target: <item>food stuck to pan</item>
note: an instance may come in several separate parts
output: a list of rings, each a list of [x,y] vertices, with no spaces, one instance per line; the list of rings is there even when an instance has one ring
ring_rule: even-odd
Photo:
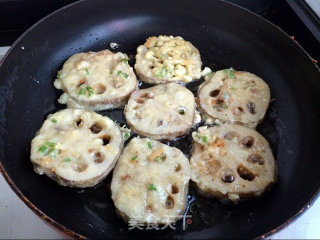
[[[149,88],[135,91],[131,96],[125,108],[124,113],[125,118],[129,126],[139,134],[145,136],[155,139],[169,139],[171,140],[175,138],[189,133],[194,121],[195,115],[195,110],[196,106],[194,97],[191,91],[186,88],[175,83],[170,83],[166,84],[162,84]]]
[[[149,37],[144,45],[137,47],[135,69],[140,81],[156,86],[144,86],[138,90],[138,81],[132,68],[128,63],[128,56],[123,53],[113,53],[108,50],[97,52],[79,53],[72,56],[65,62],[54,83],[55,87],[64,91],[58,102],[67,104],[68,109],[49,115],[31,143],[31,160],[37,173],[45,174],[63,186],[84,188],[94,186],[105,178],[116,164],[111,183],[112,199],[119,214],[126,221],[132,218],[139,218],[139,222],[144,224],[154,222],[161,224],[176,222],[185,211],[189,180],[195,182],[200,192],[207,196],[226,199],[236,202],[243,197],[259,196],[277,180],[275,159],[267,141],[263,136],[253,129],[264,119],[270,100],[270,91],[268,85],[259,77],[251,73],[227,69],[209,73],[208,68],[201,70],[202,64],[199,51],[189,42],[179,37],[167,36]],[[127,132],[123,134],[118,124],[107,117],[87,110],[105,110],[123,107],[123,113],[127,124],[133,129],[135,137],[131,139]],[[193,140],[191,161],[177,148],[168,146],[155,140],[163,140],[169,145],[177,139],[191,134]],[[187,86],[179,85],[199,80],[197,101]],[[219,124],[199,123],[197,108],[208,118]],[[124,138],[130,140],[122,151]],[[201,74],[208,73],[201,85]]]
[[[96,111],[122,107],[125,105],[130,95],[137,87],[138,82],[132,68],[128,65],[128,55],[121,53],[113,53],[108,50],[103,50],[98,52],[78,53],[70,57],[64,64],[62,70],[59,71],[56,79],[54,85],[57,89],[61,89],[65,92],[58,101],[62,104],[67,104],[68,107],[75,108],[82,108]]]
[[[112,198],[120,216],[127,222],[131,219],[135,219],[141,223],[153,223],[162,224],[175,222],[181,217],[186,207],[186,199],[190,177],[190,168],[189,161],[179,149],[165,145],[157,141],[146,138],[136,138],[131,140],[122,153],[114,170],[111,186]]]

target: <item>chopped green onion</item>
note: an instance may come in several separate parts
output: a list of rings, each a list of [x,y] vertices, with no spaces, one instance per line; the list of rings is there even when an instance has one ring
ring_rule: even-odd
[[[84,88],[80,88],[79,93],[79,95],[84,95],[85,93],[85,89]]]
[[[62,74],[62,72],[60,70],[57,74],[56,78],[59,79],[61,78]]]
[[[120,70],[117,72],[118,77],[119,76],[121,76],[125,78],[128,78],[128,74]]]
[[[57,123],[57,120],[53,118],[54,119],[51,119],[52,124],[53,123]]]
[[[208,142],[207,137],[208,136],[203,136],[197,135],[196,137],[205,144],[207,144],[207,140]]]
[[[207,136],[203,136],[202,139],[203,143],[207,144]]]
[[[56,144],[52,142],[46,142],[46,143],[41,146],[40,146],[39,150],[43,155],[47,155],[51,153],[52,158],[55,158],[55,146]]]
[[[113,74],[113,71],[111,70],[110,69],[109,74]]]
[[[158,156],[156,159],[157,162],[161,162],[162,160],[161,156]]]
[[[89,96],[89,97],[94,94],[93,90],[91,86],[87,86],[84,88],[80,88],[79,93],[77,94],[81,95],[85,95],[85,94]]]
[[[86,74],[89,75],[89,72],[87,68],[85,68]]]
[[[235,87],[230,87],[230,90],[234,91],[237,90]]]
[[[136,155],[132,157],[131,160],[136,160],[138,157],[138,155]]]
[[[120,62],[122,62],[127,63],[129,59],[127,58],[123,58],[123,60],[122,58]]]
[[[149,149],[152,149],[152,145],[150,141],[148,143],[147,141],[147,145]]]
[[[233,79],[235,78],[235,70],[232,68],[228,69],[225,69],[224,71],[228,76],[228,78]]]
[[[125,132],[123,135],[125,141],[130,137],[130,133],[129,132]]]
[[[162,67],[161,70],[160,70],[157,72],[156,72],[155,76],[159,78],[165,78],[170,76],[171,74],[171,73],[166,67]]]
[[[44,144],[50,147],[55,147],[56,143],[51,142],[47,142]]]
[[[63,160],[65,161],[63,162],[71,162],[71,158],[67,158]]]
[[[88,96],[94,95],[92,94],[94,93],[92,87],[88,86],[86,86],[86,89],[88,93]]]
[[[213,72],[209,72],[209,73],[205,75],[205,78],[211,78],[213,76]]]
[[[39,150],[41,153],[45,153],[47,150],[47,146],[43,145],[41,146],[40,146]]]
[[[207,116],[203,115],[202,118],[203,121],[206,122],[208,118]]]
[[[157,191],[156,187],[152,184],[150,184],[149,183],[148,190],[153,191]]]

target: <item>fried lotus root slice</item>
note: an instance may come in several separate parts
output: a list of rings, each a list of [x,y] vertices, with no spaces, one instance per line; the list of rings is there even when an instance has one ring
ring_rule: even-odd
[[[56,79],[53,85],[58,89],[62,89],[65,93],[59,98],[58,103],[65,104],[70,108],[81,108],[91,110],[104,110],[114,108],[123,107],[126,103],[131,93],[137,88],[138,84],[137,80],[132,68],[128,65],[128,56],[120,52],[116,53],[113,53],[108,50],[101,50],[103,51],[96,52],[78,53],[70,57],[64,64],[62,70],[59,71]]]
[[[35,171],[40,174],[45,174],[60,184],[64,186],[84,188],[93,186],[102,181],[113,168],[123,148],[123,139],[122,134],[118,126],[109,118],[90,111],[77,109],[65,109],[48,116],[41,128],[31,142],[31,162],[33,163]]]
[[[191,179],[195,182],[202,193],[220,198],[227,198],[233,201],[237,201],[241,197],[259,196],[273,183],[276,181],[276,164],[272,152],[266,139],[256,131],[252,129],[238,125],[225,124],[219,127],[200,127],[197,132],[193,133],[194,143],[190,162],[191,168]]]
[[[246,126],[251,128],[255,128],[259,122],[263,120],[270,101],[270,90],[267,84],[260,77],[248,72],[236,71],[233,69],[226,69],[224,70],[218,71],[211,76],[205,77],[206,81],[200,86],[198,90],[199,106],[202,112],[209,117],[219,120],[224,123],[234,123]]]
[[[155,139],[172,139],[187,134],[193,125],[195,112],[195,101],[192,92],[186,88],[175,83],[171,83],[167,84],[162,84],[149,88],[135,91],[131,96],[125,109],[124,114],[127,122],[138,134]]]
[[[121,217],[127,222],[131,220],[144,224],[151,223],[163,224],[176,222],[181,217],[186,207],[186,198],[190,176],[190,168],[189,161],[179,149],[175,148],[147,138],[133,138],[125,148],[118,161],[113,173],[111,185],[112,198],[116,208]]]
[[[144,83],[155,84],[172,82],[187,83],[192,81],[201,77],[201,66],[202,64],[199,51],[189,42],[184,40],[182,37],[164,36],[155,37],[149,37],[144,44],[139,46],[137,50],[135,69],[139,77]]]

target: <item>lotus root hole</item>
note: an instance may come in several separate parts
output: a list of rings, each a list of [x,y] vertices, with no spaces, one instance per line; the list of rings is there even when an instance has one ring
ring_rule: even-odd
[[[240,177],[245,180],[249,181],[253,181],[255,177],[255,174],[254,174],[248,169],[242,165],[239,165],[237,169],[237,171]]]
[[[139,98],[139,99],[136,100],[137,103],[142,104],[145,102],[144,99]]]
[[[251,148],[253,146],[254,142],[254,138],[251,136],[246,136],[241,138],[241,143],[247,148]]]
[[[133,107],[133,110],[137,110],[139,107],[140,106],[136,105]]]
[[[251,154],[253,155],[249,155],[247,159],[248,162],[253,163],[258,163],[259,165],[263,165],[264,163],[264,159],[261,155],[257,154]]]
[[[163,120],[159,120],[157,123],[158,126],[162,126],[163,124]]]
[[[223,104],[224,102],[225,101],[221,99],[217,99],[216,102],[216,104],[220,105],[218,104]]]
[[[224,137],[226,140],[231,140],[235,137],[237,137],[237,133],[232,131],[231,132],[227,132]]]
[[[175,172],[179,172],[181,170],[181,166],[178,162],[175,166],[175,170],[174,168]]]
[[[96,152],[94,155],[94,162],[97,163],[102,163],[104,161],[104,157],[103,156],[100,152]]]
[[[221,178],[222,181],[226,183],[232,183],[235,179],[233,172],[234,171],[227,169],[229,170],[224,171],[223,176]]]
[[[110,143],[111,137],[109,135],[105,135],[101,137],[101,138],[103,142],[103,144],[104,146]]]
[[[83,122],[82,123],[82,119],[79,119],[75,122],[78,127],[82,126]]]
[[[212,160],[212,158],[210,159],[206,162],[206,166],[208,171],[211,175],[214,175],[221,167],[221,165],[220,161],[216,160]]]
[[[211,96],[209,97],[217,97],[219,95],[220,91],[219,89],[214,89],[216,90],[212,90],[209,95]]]
[[[106,86],[102,84],[97,84],[94,88],[96,94],[103,94],[106,90]]]
[[[251,102],[250,101],[247,105],[248,108],[250,113],[253,114],[257,113],[256,112],[255,107],[256,107],[255,103]]]
[[[165,204],[167,209],[171,209],[174,208],[174,200],[172,196],[168,196],[166,200],[166,203]]]
[[[81,172],[85,171],[88,167],[88,164],[84,162],[80,161],[74,164],[73,165],[73,169],[77,172]]]
[[[173,194],[177,194],[179,191],[179,189],[177,185],[175,184],[173,184],[171,188],[171,193]]]
[[[140,97],[141,99],[145,98],[148,99],[152,98],[151,94],[148,92],[141,94]]]
[[[167,155],[163,154],[161,156],[160,155],[158,160],[161,162],[164,162],[166,160],[166,156]]]
[[[99,134],[97,133],[101,132],[102,128],[103,127],[98,124],[98,123],[93,124],[90,128],[91,132],[95,134]]]
[[[148,211],[152,211],[153,209],[153,205],[149,204],[146,206],[146,210]]]

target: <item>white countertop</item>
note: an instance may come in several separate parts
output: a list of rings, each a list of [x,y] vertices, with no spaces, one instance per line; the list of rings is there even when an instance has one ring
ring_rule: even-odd
[[[65,237],[47,225],[27,207],[13,191],[9,186],[1,174],[0,175],[0,239],[60,239]],[[320,239],[320,198],[318,198],[315,203],[298,218],[284,229],[270,237],[273,239]],[[9,48],[10,47],[0,47],[0,59]]]

